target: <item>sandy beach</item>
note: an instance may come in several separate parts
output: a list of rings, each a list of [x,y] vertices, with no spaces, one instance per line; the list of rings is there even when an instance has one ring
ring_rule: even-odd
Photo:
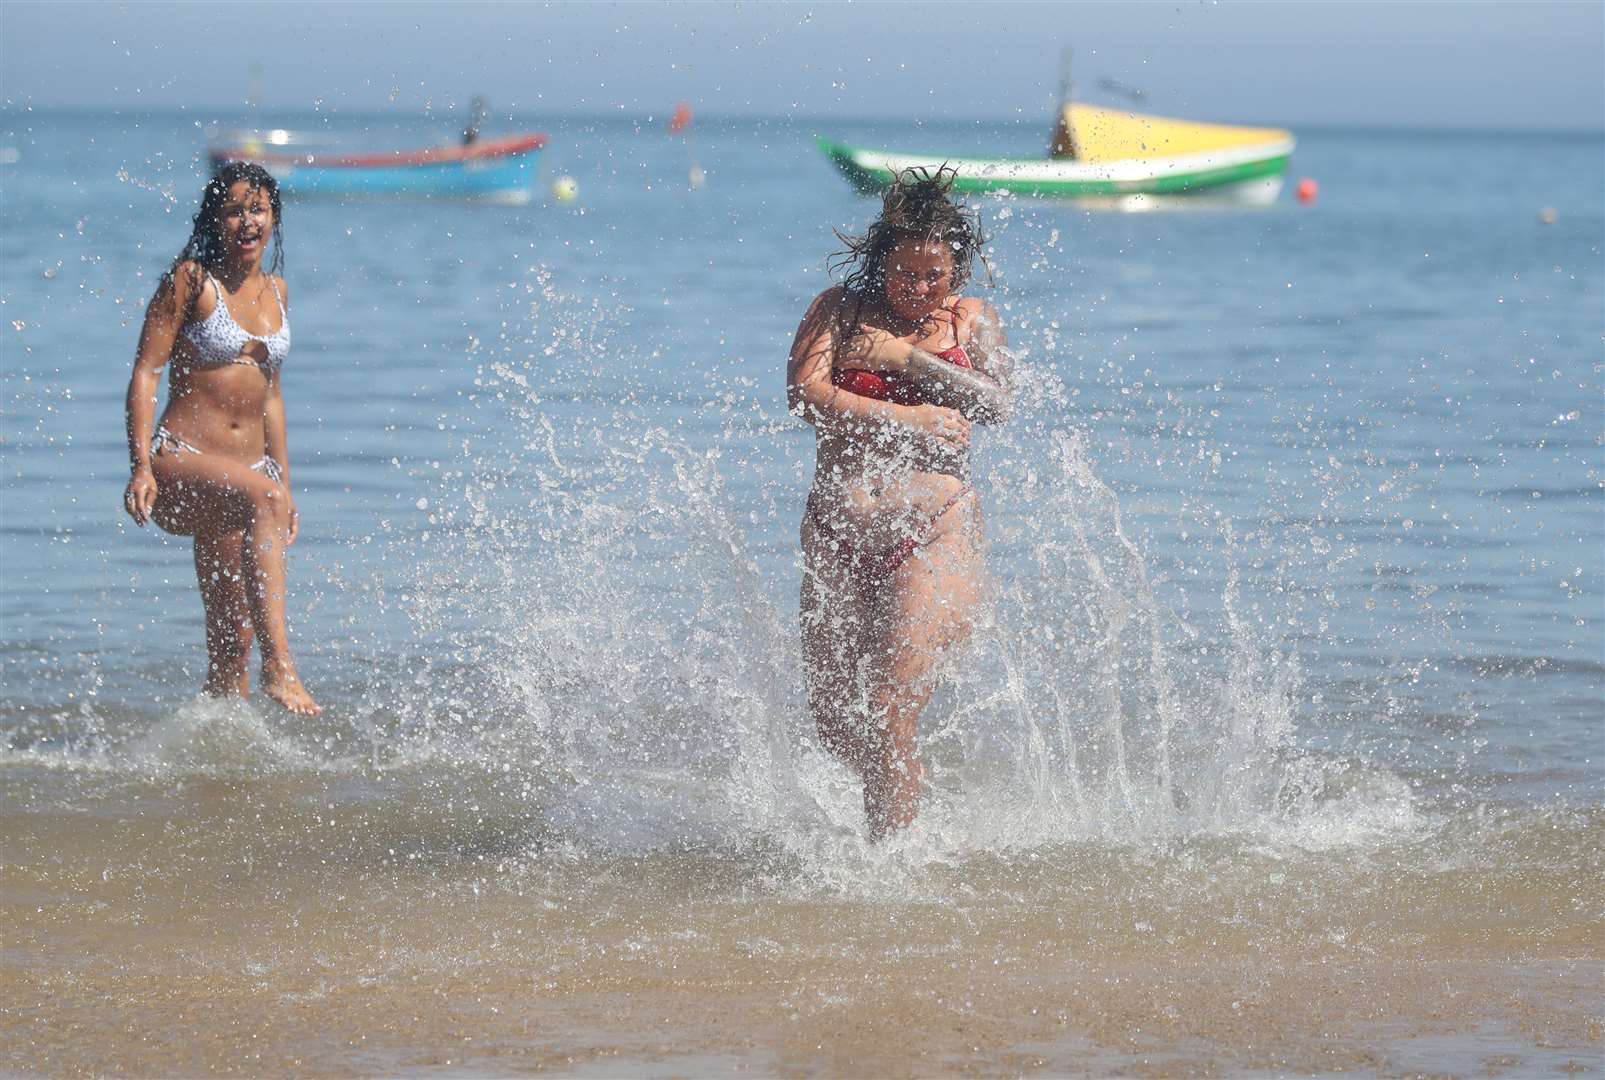
[[[327,812],[322,785],[301,786],[291,806],[272,785],[196,782],[176,798],[132,789],[86,831],[72,805],[5,816],[3,1032],[5,1071],[49,1075],[464,1075],[1100,1076],[1383,1075],[1592,1075],[1599,1070],[1601,923],[1598,818],[1513,825],[1482,837],[1490,853],[1423,871],[1411,850],[1322,858],[1231,843],[1190,843],[1133,852],[1086,844],[981,860],[961,872],[920,865],[917,845],[902,850],[907,867],[873,883],[822,889],[793,855],[767,848],[605,857],[511,838],[512,821],[490,817],[422,828],[396,809]]]

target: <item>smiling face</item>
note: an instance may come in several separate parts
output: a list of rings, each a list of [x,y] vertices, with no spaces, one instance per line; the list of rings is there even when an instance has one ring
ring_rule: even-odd
[[[218,210],[216,221],[218,238],[229,258],[251,268],[259,264],[273,230],[274,218],[270,193],[262,187],[243,179],[234,182],[229,188]]]
[[[946,245],[915,238],[904,238],[895,243],[886,258],[885,271],[886,300],[892,312],[900,318],[914,322],[923,321],[947,299],[951,292],[954,264],[952,253]]]

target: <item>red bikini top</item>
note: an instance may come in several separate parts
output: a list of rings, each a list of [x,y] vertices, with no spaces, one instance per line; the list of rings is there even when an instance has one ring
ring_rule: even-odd
[[[902,405],[918,405],[928,403],[914,381],[898,373],[880,373],[859,369],[844,369],[833,371],[832,382],[836,387],[861,396]],[[972,364],[962,345],[958,345],[933,354],[957,367],[972,368]]]

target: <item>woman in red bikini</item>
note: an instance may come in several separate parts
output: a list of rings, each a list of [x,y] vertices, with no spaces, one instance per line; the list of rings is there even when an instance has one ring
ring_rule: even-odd
[[[953,173],[903,172],[886,194],[881,214],[862,237],[842,237],[848,248],[832,266],[844,272],[842,283],[817,296],[798,330],[787,368],[789,408],[816,428],[816,474],[801,528],[805,567],[800,617],[809,704],[823,745],[861,777],[870,836],[876,840],[914,820],[923,783],[916,728],[944,656],[967,639],[981,591],[981,513],[968,477],[971,424],[1003,422],[1009,413],[1011,366],[997,312],[988,303],[960,295],[984,241],[976,222],[950,196]]]
[[[276,181],[257,164],[231,163],[207,183],[188,244],[160,282],[147,310],[127,396],[127,425],[131,471],[123,506],[140,526],[150,519],[170,533],[194,537],[194,559],[205,611],[209,672],[205,690],[216,695],[247,693],[252,636],[260,642],[263,693],[292,711],[314,715],[321,710],[300,680],[290,654],[285,614],[285,550],[295,539],[299,522],[290,487],[281,369],[290,347],[287,286],[275,272],[282,258],[281,207]],[[162,369],[172,363],[167,409],[151,430]],[[265,270],[262,257],[271,239],[275,261]]]

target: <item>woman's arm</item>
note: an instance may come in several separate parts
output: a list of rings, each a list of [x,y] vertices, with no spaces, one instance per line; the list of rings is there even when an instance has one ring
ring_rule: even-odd
[[[290,465],[288,451],[285,407],[282,394],[282,369],[272,371],[269,378],[264,408],[264,449],[266,454],[278,464],[286,490],[290,485]],[[280,301],[284,308],[287,317],[289,302],[287,284],[281,279],[276,279]]]
[[[831,432],[875,433],[891,422],[919,431],[950,447],[962,448],[969,443],[968,423],[946,408],[929,406],[905,406],[861,396],[836,387],[832,381],[833,360],[836,349],[835,327],[840,304],[847,302],[844,290],[836,286],[817,297],[802,321],[793,344],[787,370],[788,405],[790,412],[819,429]]]
[[[273,371],[269,379],[264,407],[264,451],[279,467],[282,484],[288,497],[291,490],[290,462],[288,451],[286,413],[282,390],[282,368]],[[289,502],[290,514],[290,529],[286,543],[293,544],[299,529],[299,516],[292,495]],[[282,279],[278,279],[279,294],[287,315],[289,303],[287,286]]]
[[[814,426],[827,429],[837,429],[859,423],[891,420],[898,406],[853,394],[837,388],[832,381],[833,359],[836,348],[835,326],[839,307],[845,300],[844,290],[832,287],[817,297],[802,320],[793,342],[787,368],[788,411]]]
[[[266,454],[278,464],[284,485],[288,490],[290,482],[290,468],[287,445],[286,416],[281,387],[281,373],[276,371],[270,378],[264,406],[264,449]]]
[[[904,372],[920,387],[922,393],[934,402],[954,409],[973,422],[993,424],[1005,421],[1010,413],[1011,393],[1009,388],[993,375],[979,366],[966,369],[918,348],[910,347]]]
[[[974,416],[967,413],[971,419],[984,423],[1006,423],[1012,414],[1014,389],[1015,363],[999,314],[991,304],[984,304],[975,320],[974,332],[965,346],[975,372],[990,383],[990,388],[978,390]]]
[[[156,500],[157,488],[150,463],[150,443],[162,370],[169,360],[190,299],[191,284],[186,265],[181,265],[164,275],[147,308],[125,401],[125,421],[131,476],[125,495],[124,508],[140,526],[145,523]]]
[[[903,339],[874,328],[865,327],[850,348],[856,360],[872,370],[899,372],[913,381],[930,401],[956,410],[972,422],[1001,423],[1008,419],[1011,410],[1013,363],[997,312],[988,304],[974,318],[974,333],[964,347],[974,366],[968,369],[947,361]]]
[[[266,454],[278,464],[284,489],[289,501],[290,525],[286,544],[293,544],[299,532],[299,514],[290,491],[290,469],[287,442],[286,415],[281,386],[281,371],[275,371],[269,380],[267,396],[264,405],[264,449]]]

